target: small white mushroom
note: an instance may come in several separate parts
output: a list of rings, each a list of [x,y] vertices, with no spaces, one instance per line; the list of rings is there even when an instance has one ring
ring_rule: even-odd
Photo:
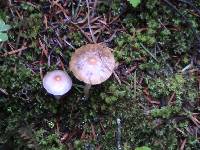
[[[72,85],[72,81],[70,77],[66,72],[59,70],[56,70],[49,72],[44,76],[43,81],[43,86],[47,91],[49,93],[53,95],[56,99],[60,99],[60,97],[66,93],[71,89]]]
[[[83,46],[75,51],[75,53],[73,54],[69,65],[71,70],[77,79],[86,83],[85,89],[85,93],[84,91],[86,97],[88,96],[91,85],[100,84],[108,79],[112,74],[114,70],[115,66],[115,60],[113,54],[111,53],[111,49],[101,44],[88,44],[84,46]]]

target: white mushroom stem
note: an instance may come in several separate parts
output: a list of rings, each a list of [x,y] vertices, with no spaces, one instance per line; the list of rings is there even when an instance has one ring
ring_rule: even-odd
[[[54,98],[57,100],[61,100],[59,99],[63,96],[61,95],[54,95]]]
[[[84,98],[87,100],[89,97],[89,92],[92,85],[90,84],[85,84],[84,91]]]

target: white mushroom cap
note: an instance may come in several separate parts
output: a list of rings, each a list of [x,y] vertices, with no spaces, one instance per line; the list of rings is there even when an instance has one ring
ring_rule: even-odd
[[[72,71],[76,78],[88,84],[92,84],[92,85],[101,83],[108,79],[111,75],[112,74],[115,67],[115,60],[113,54],[111,53],[111,49],[103,45],[99,44],[88,44],[84,46],[83,46],[75,51],[75,52],[72,56],[69,66],[70,66],[70,70]]]
[[[48,93],[55,95],[64,95],[66,93],[71,89],[72,85],[72,81],[69,75],[66,73],[60,70],[56,70],[54,71],[49,72],[44,76],[43,81],[43,85],[45,89],[46,89]]]

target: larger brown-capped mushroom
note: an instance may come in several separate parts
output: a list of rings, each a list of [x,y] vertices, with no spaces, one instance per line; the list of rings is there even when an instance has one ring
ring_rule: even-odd
[[[88,96],[91,85],[94,85],[99,84],[107,80],[112,74],[114,70],[115,66],[115,60],[113,54],[111,53],[111,49],[101,44],[88,44],[86,45],[81,47],[75,50],[75,53],[72,55],[71,60],[69,65],[70,69],[73,73],[77,79],[86,83],[86,85],[84,91],[86,97]]]
[[[60,97],[66,93],[71,89],[72,85],[72,81],[70,77],[66,72],[59,70],[56,70],[49,72],[44,76],[43,81],[43,86],[47,91],[49,93],[53,95],[56,99],[60,99]]]

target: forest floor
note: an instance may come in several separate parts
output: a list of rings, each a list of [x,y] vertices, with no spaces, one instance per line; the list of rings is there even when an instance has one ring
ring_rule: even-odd
[[[0,42],[0,150],[13,149],[26,150],[30,149],[43,150],[63,150],[67,149],[102,150],[120,149],[129,150],[135,149],[146,150],[200,150],[200,144],[200,33],[200,0],[149,0],[143,1],[135,8],[127,0],[51,0],[36,0],[22,1],[9,0],[0,2],[0,18],[11,27],[7,32],[0,30],[0,36],[7,34],[8,38],[5,42]],[[89,43],[103,43],[113,49],[113,53],[117,62],[115,73],[105,82],[99,85],[92,86],[88,100],[82,100],[84,83],[77,80],[69,70],[69,62],[72,54],[77,48]],[[42,86],[42,77],[49,71],[56,69],[65,70],[73,79],[73,88],[61,101],[56,101],[53,96],[48,94]]]

